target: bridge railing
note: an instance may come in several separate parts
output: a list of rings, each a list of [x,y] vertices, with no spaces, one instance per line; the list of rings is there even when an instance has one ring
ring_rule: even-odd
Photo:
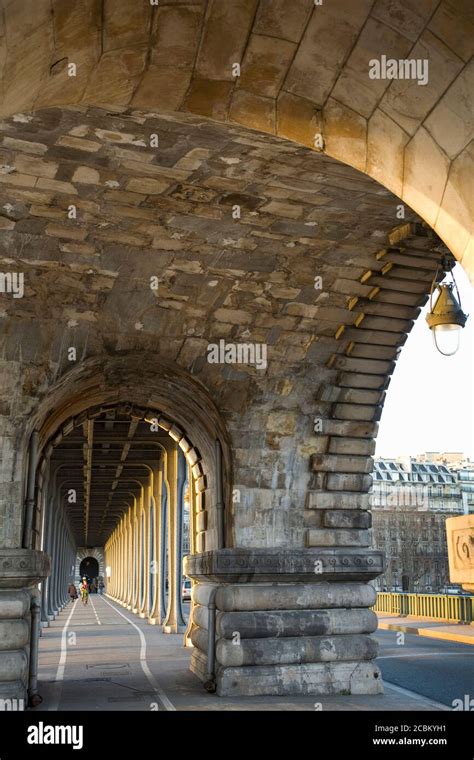
[[[404,616],[410,615],[423,618],[429,618],[445,622],[472,623],[474,619],[474,596],[460,595],[432,594],[382,592],[378,592],[377,601],[373,608],[375,612]]]

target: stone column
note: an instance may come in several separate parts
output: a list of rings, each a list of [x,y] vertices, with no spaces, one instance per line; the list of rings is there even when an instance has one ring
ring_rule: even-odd
[[[133,590],[131,606],[131,610],[136,613],[138,609],[139,587],[139,506],[137,502],[135,499],[132,521],[133,540],[132,547],[133,579]]]
[[[189,554],[193,556],[196,551],[196,521],[198,502],[198,495],[196,492],[192,475],[191,468],[188,463],[187,467],[188,471],[187,475],[189,486],[189,497],[190,501],[189,508]],[[195,602],[191,598],[189,618],[184,636],[184,647],[192,647],[191,633],[193,628],[193,611],[195,607]],[[191,579],[192,589],[196,584],[195,580]],[[183,561],[183,572],[185,572],[184,565]]]
[[[142,487],[138,509],[137,530],[137,591],[135,607],[133,611],[139,615],[142,604],[143,584],[143,576],[142,572],[143,562],[143,557],[144,541],[143,543],[144,525],[143,517],[144,511],[144,490]]]
[[[0,548],[0,567],[2,571],[0,579],[0,698],[23,699],[26,707],[29,669],[29,654],[31,642],[31,618],[30,614],[31,596],[37,585],[50,574],[50,559],[44,551]]]
[[[42,597],[41,620],[43,626],[49,626],[49,601],[51,578],[47,577],[42,584]],[[43,549],[45,553],[51,556],[52,534],[53,530],[53,520],[52,509],[48,509],[45,504],[45,521],[46,519],[44,544]]]
[[[143,490],[143,503],[142,526],[143,531],[142,550],[142,557],[143,573],[142,582],[143,586],[142,593],[142,597],[140,600],[140,617],[144,618],[148,616],[150,610],[149,595],[150,590],[149,586],[150,556],[149,548],[150,544],[149,536],[150,524],[150,509],[151,487],[148,483]]]
[[[162,470],[162,494],[160,514],[160,556],[159,575],[161,608],[161,624],[166,617],[167,603],[167,592],[166,588],[167,572],[168,565],[167,560],[168,534],[168,492],[166,478],[165,465],[163,461]]]
[[[125,558],[126,568],[127,588],[127,592],[125,600],[125,607],[130,610],[133,591],[133,574],[132,551],[132,510],[129,509],[126,516],[126,549]]]
[[[183,471],[179,458],[177,445],[165,443],[166,451],[166,471],[168,498],[168,599],[166,618],[163,624],[163,632],[168,633],[177,633],[186,631],[186,623],[182,614],[181,595],[181,534],[180,525],[182,521],[182,493]]]
[[[54,514],[53,537],[53,541],[51,555],[51,567],[52,569],[50,583],[50,608],[49,615],[51,620],[55,619],[58,612],[57,597],[57,574],[56,570],[57,566],[58,551],[60,536],[60,514],[59,516],[57,505],[55,505]]]
[[[120,558],[120,589],[119,600],[121,604],[123,604],[126,596],[126,587],[125,564],[124,553],[125,555],[125,516],[121,519],[119,528],[120,542],[120,552],[119,550]]]
[[[112,591],[115,599],[117,599],[119,583],[119,579],[118,574],[119,572],[117,558],[117,536],[114,536],[112,540],[112,578],[113,584]]]
[[[163,594],[163,582],[162,574],[164,571],[164,563],[163,550],[164,542],[162,533],[165,531],[165,522],[163,518],[163,475],[160,467],[154,478],[154,508],[153,512],[154,526],[153,534],[154,546],[154,564],[153,569],[154,575],[153,598],[151,601],[151,609],[149,621],[152,624],[161,624],[165,616],[165,598]]]
[[[184,572],[198,583],[193,589],[194,610],[191,637],[194,647],[190,669],[203,680],[209,680],[209,671],[213,671],[217,693],[222,696],[368,694],[382,693],[382,676],[373,661],[377,653],[377,643],[369,636],[377,627],[376,615],[370,608],[375,602],[375,590],[367,583],[383,571],[383,555],[379,551],[352,548],[262,549],[235,549],[215,550],[187,557]],[[215,633],[215,662],[209,667],[207,656],[209,621],[209,604],[213,598],[216,606]]]

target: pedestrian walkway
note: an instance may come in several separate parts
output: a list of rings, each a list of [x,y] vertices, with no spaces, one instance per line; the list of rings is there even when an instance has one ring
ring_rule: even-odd
[[[461,643],[470,644],[474,645],[474,625],[461,624],[457,623],[452,624],[428,618],[421,618],[413,616],[398,616],[385,613],[377,613],[379,629],[398,631],[412,634]]]
[[[201,683],[188,669],[190,650],[183,647],[183,635],[163,634],[160,627],[151,625],[104,597],[91,595],[87,607],[79,601],[69,603],[49,628],[44,629],[40,641],[39,674],[39,690],[44,702],[34,711],[70,710],[74,711],[133,710],[193,710],[286,710],[303,711],[319,709],[334,710],[440,710],[444,708],[434,702],[391,685],[385,685],[385,694],[380,696],[292,697],[221,698],[206,692]]]

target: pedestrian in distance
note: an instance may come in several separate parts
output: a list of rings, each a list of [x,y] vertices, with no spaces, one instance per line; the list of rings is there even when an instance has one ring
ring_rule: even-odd
[[[78,596],[77,591],[75,584],[72,581],[69,585],[68,590],[68,594],[71,600],[72,601],[76,600]]]
[[[89,596],[89,586],[87,582],[87,579],[84,577],[81,584],[80,589],[81,599],[83,603],[83,605],[87,605]]]

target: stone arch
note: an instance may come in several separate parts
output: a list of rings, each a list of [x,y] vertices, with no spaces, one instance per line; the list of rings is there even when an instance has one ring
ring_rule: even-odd
[[[157,360],[154,356],[143,357],[131,352],[118,357],[100,357],[84,361],[80,367],[71,371],[50,387],[31,418],[25,436],[25,442],[29,437],[30,431],[36,429],[39,437],[38,450],[40,481],[54,447],[70,431],[108,408],[117,408],[134,418],[156,424],[179,445],[192,469],[195,486],[200,495],[200,526],[197,536],[197,544],[201,550],[218,547],[218,532],[216,508],[216,468],[215,445],[218,440],[222,451],[222,469],[224,477],[224,511],[230,500],[232,463],[228,433],[220,415],[204,387],[182,370]],[[140,382],[134,381],[131,369],[140,361]],[[228,532],[227,541],[231,535],[231,520],[223,522]]]
[[[473,278],[472,211],[473,185],[472,120],[467,107],[473,76],[472,54],[473,24],[469,1],[431,0],[418,7],[361,1],[355,6],[342,1],[319,5],[300,0],[236,0],[199,0],[187,3],[160,2],[158,6],[128,0],[115,4],[106,0],[83,0],[74,4],[45,0],[30,1],[26,22],[24,8],[13,2],[3,4],[2,116],[59,105],[108,105],[114,110],[129,107],[146,110],[185,111],[223,122],[240,124],[314,148],[316,135],[321,135],[323,152],[368,174],[400,197],[435,230]],[[397,60],[411,58],[429,61],[429,82],[424,86],[385,78],[369,79],[370,61],[384,54]]]
[[[35,297],[12,305],[4,339],[5,387],[16,403],[4,422],[18,446],[11,461],[15,472],[24,466],[28,432],[39,427],[41,446],[73,413],[79,416],[90,402],[151,404],[184,426],[201,421],[200,430],[228,430],[229,450],[226,486],[234,486],[242,498],[232,505],[232,531],[226,549],[215,550],[215,535],[188,564],[187,574],[198,582],[198,608],[210,604],[208,581],[227,584],[246,582],[248,602],[218,597],[219,611],[229,611],[226,605],[267,604],[274,610],[266,588],[260,601],[251,584],[294,583],[298,594],[286,596],[290,611],[300,607],[299,584],[319,583],[318,593],[301,597],[310,613],[313,604],[328,605],[325,581],[357,584],[338,589],[339,617],[348,606],[369,607],[374,603],[366,583],[382,571],[382,554],[370,550],[368,499],[373,439],[394,362],[427,294],[445,247],[412,211],[400,225],[393,212],[399,200],[356,170],[279,138],[185,114],[147,114],[140,110],[51,109],[5,120],[9,149],[28,171],[1,181],[14,198],[21,197],[15,219],[8,218],[1,243],[26,272]],[[230,338],[240,344],[250,334],[253,341],[268,343],[269,372],[210,364],[204,355],[209,341]],[[247,203],[237,239],[228,211],[229,192],[241,178],[241,204]],[[158,305],[146,294],[150,262],[165,273],[164,299]],[[143,135],[160,128],[169,140],[164,160],[149,154]],[[219,685],[220,693],[230,693],[241,676],[229,661]],[[331,668],[337,684],[340,672],[346,690],[361,688],[351,682],[352,665]],[[374,690],[379,689],[376,667],[364,664],[359,677]],[[84,212],[80,220],[63,222],[69,200]],[[80,362],[72,371],[66,354],[71,342],[79,347]],[[322,221],[316,209],[320,200],[330,203],[329,217]],[[201,677],[206,673],[201,654],[195,653],[193,668]],[[369,610],[360,623],[364,636],[374,628]],[[315,294],[315,271],[324,275],[324,292]],[[127,196],[115,186],[117,168],[123,173]],[[295,688],[306,688],[302,671],[297,672]],[[193,639],[197,650],[203,651],[202,630]],[[360,644],[372,658],[375,650],[365,640]],[[43,153],[40,158],[23,157],[32,149]],[[246,193],[248,175],[258,187]],[[132,156],[132,149],[140,158],[139,173]],[[205,227],[213,219],[220,232]],[[198,141],[209,128],[204,148]],[[164,215],[164,225],[152,223]],[[322,573],[315,577],[315,561]]]
[[[0,243],[25,273],[31,297],[9,304],[3,351],[10,367],[5,392],[18,395],[15,410],[21,422],[6,419],[17,451],[13,459],[15,488],[25,482],[26,444],[34,425],[40,430],[50,412],[49,425],[83,411],[77,391],[64,390],[76,377],[91,403],[134,402],[146,408],[149,393],[138,399],[136,370],[146,374],[146,386],[157,398],[157,409],[186,428],[198,419],[220,430],[219,439],[227,440],[225,498],[233,517],[226,545],[310,545],[321,541],[368,541],[368,515],[324,515],[351,500],[366,511],[374,439],[386,389],[400,349],[428,293],[434,275],[446,247],[409,209],[404,223],[396,222],[397,197],[351,167],[278,138],[184,114],[147,114],[142,111],[52,108],[4,121],[10,163],[26,172],[6,174],[2,189],[5,208],[12,199],[15,219],[8,218]],[[268,344],[268,367],[233,368],[205,361],[208,345],[228,338],[240,344],[250,335],[259,345]],[[147,285],[150,275],[160,275],[164,288],[158,300]],[[163,154],[148,147],[147,137],[160,132]],[[72,343],[81,358],[73,371],[67,354]],[[182,423],[182,394],[194,399]],[[231,219],[232,203],[241,203],[242,219]],[[70,203],[80,212],[77,219],[67,218]],[[323,274],[322,292],[316,290],[315,273]],[[322,429],[315,429],[315,418],[325,421]],[[341,496],[322,495],[332,490],[345,492]],[[232,484],[238,501],[230,504]],[[22,366],[25,382],[16,382]],[[172,409],[165,398],[174,393]],[[199,407],[203,388],[207,401]]]
[[[77,551],[75,567],[75,582],[79,583],[81,579],[80,572],[80,567],[83,560],[89,557],[93,558],[97,561],[99,569],[99,577],[105,578],[106,574],[104,552],[102,547],[78,547]]]

